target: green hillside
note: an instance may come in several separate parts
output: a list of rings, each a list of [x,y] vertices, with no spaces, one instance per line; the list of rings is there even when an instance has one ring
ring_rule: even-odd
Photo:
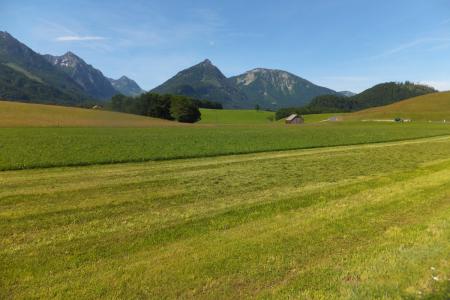
[[[308,105],[301,107],[286,108],[278,110],[277,115],[277,119],[295,112],[299,114],[314,114],[327,113],[346,112],[357,111],[368,108],[386,105],[414,97],[437,92],[435,89],[424,85],[416,84],[409,82],[402,83],[392,82],[388,82],[373,86],[359,94],[349,97],[345,97],[341,95],[325,95],[314,98]]]
[[[3,98],[11,100],[16,100],[28,102],[51,103],[68,104],[83,103],[83,100],[76,101],[71,95],[51,85],[44,83],[41,79],[18,66],[13,64],[2,64],[0,61],[0,94]]]
[[[0,127],[141,127],[164,126],[176,126],[178,123],[165,120],[129,114],[114,112],[81,108],[67,107],[51,105],[35,104],[5,101],[0,101]]]
[[[450,92],[443,92],[439,93],[435,93],[417,97],[384,106],[372,108],[346,115],[344,119],[350,120],[392,119],[397,117],[411,119],[415,121],[441,121],[445,120],[450,121]]]
[[[66,103],[75,104],[83,102],[90,98],[83,90],[81,86],[66,74],[59,70],[45,59],[45,57],[35,52],[24,44],[23,44],[6,32],[0,31],[0,97],[11,99],[36,101],[48,103]]]
[[[366,108],[380,106],[389,104],[414,97],[437,92],[435,89],[424,85],[416,84],[409,82],[402,83],[392,82],[379,84],[356,95],[349,98],[354,104],[353,110],[358,110]]]

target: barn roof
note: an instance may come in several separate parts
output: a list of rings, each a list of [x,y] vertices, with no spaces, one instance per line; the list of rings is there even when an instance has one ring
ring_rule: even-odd
[[[291,121],[298,117],[298,115],[296,114],[292,114],[284,120],[289,121]]]

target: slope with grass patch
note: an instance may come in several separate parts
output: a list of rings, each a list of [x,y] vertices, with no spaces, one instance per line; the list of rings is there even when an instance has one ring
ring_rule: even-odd
[[[407,119],[411,119],[414,121],[441,121],[445,120],[450,121],[450,92],[440,92],[412,98],[388,105],[379,107],[376,107],[349,114],[344,117],[345,120],[374,120],[393,119],[397,117]]]
[[[23,103],[4,101],[0,101],[0,127],[142,127],[165,126],[183,126],[178,123],[159,119],[129,114],[106,111],[89,109],[48,105]]]

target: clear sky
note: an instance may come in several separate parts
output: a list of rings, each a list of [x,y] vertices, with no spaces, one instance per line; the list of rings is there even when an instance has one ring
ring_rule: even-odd
[[[257,67],[274,68],[288,71],[321,85],[337,90],[361,91],[377,83],[388,81],[410,81],[427,83],[441,90],[450,89],[450,0],[349,0],[271,1],[252,0],[156,1],[89,1],[85,0],[31,1],[0,0],[0,10],[2,14],[0,29],[7,31],[39,53],[60,55],[69,50],[75,53],[110,77],[117,78],[124,74],[134,79],[145,89],[151,89],[183,69],[208,58],[228,76],[236,75]]]

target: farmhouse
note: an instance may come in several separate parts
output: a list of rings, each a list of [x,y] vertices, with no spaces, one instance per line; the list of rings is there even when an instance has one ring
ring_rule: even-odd
[[[291,114],[290,116],[285,119],[285,123],[288,124],[299,124],[304,123],[304,121],[303,117],[296,114]]]

